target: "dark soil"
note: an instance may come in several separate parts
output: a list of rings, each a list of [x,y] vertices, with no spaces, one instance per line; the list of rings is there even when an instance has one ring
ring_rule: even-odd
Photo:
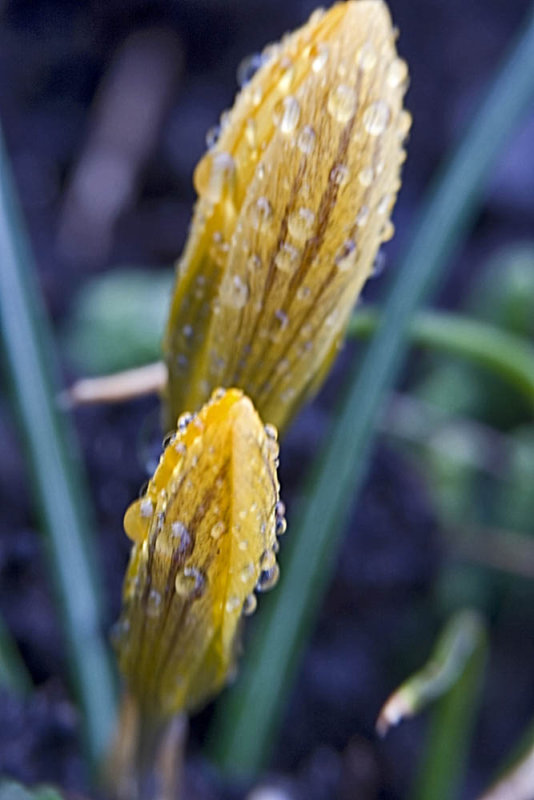
[[[205,147],[203,138],[235,93],[235,69],[241,58],[305,20],[314,5],[308,0],[260,0],[159,2],[136,0],[79,3],[68,0],[0,1],[0,113],[48,307],[58,329],[68,312],[74,293],[90,276],[125,262],[160,268],[173,262],[183,246],[193,198],[190,174]],[[441,622],[435,599],[436,578],[443,563],[436,516],[422,475],[386,442],[378,442],[365,487],[352,516],[339,565],[291,700],[266,782],[296,800],[398,799],[407,797],[424,740],[425,718],[408,722],[379,742],[373,731],[379,707],[397,684],[425,661]],[[17,642],[37,687],[29,702],[4,692],[0,699],[0,772],[30,784],[47,781],[89,797],[88,778],[81,754],[78,720],[66,673],[66,657],[19,441],[7,399],[0,401],[0,611]],[[404,181],[395,217],[398,234],[387,250],[391,270],[434,170],[458,135],[528,8],[527,0],[448,0],[391,0],[393,17],[400,30],[399,51],[409,61],[412,81],[407,103],[415,118]],[[146,478],[147,450],[159,438],[155,400],[78,412],[76,421],[97,517],[95,534],[105,586],[106,628],[118,617],[121,581],[130,546],[122,531],[122,514]],[[488,693],[470,764],[465,797],[471,797],[488,782],[496,763],[511,746],[534,709],[534,647],[525,641],[523,621],[495,636]],[[490,254],[501,246],[532,234],[534,174],[530,137],[518,136],[502,161],[471,239],[452,265],[440,302],[456,305]],[[294,425],[282,452],[281,479],[291,525],[291,504],[303,475],[301,467],[315,451],[338,392],[348,357],[345,353],[323,393]],[[137,96],[136,60],[148,64],[143,98],[156,96],[153,122],[128,152],[130,184],[121,196],[117,168],[120,138],[128,134],[128,119],[118,100],[128,91]],[[211,709],[192,721],[187,799],[244,798],[250,787],[225,785],[200,753]],[[101,142],[103,117],[115,113],[116,134],[110,169],[92,174],[96,196],[107,198],[109,207],[103,215],[78,201],[80,166]],[[366,293],[378,295],[388,274]],[[65,375],[72,377],[71,366],[64,361]]]

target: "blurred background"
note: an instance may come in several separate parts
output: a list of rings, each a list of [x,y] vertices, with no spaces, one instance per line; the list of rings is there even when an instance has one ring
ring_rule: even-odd
[[[266,785],[278,788],[281,799],[407,798],[424,751],[429,719],[424,713],[378,741],[373,728],[381,705],[397,685],[424,663],[446,618],[465,605],[482,612],[489,628],[490,653],[462,797],[475,797],[534,717],[534,429],[531,406],[507,383],[485,371],[427,350],[414,352],[399,390],[386,407],[366,486],[352,518],[339,567],[292,698]],[[306,20],[315,5],[308,0],[196,0],[77,2],[70,0],[0,1],[0,117],[36,259],[43,293],[55,326],[66,383],[81,375],[111,371],[156,359],[172,265],[183,248],[194,199],[192,171],[206,147],[206,136],[237,91],[236,70],[242,59]],[[83,795],[88,786],[81,755],[78,718],[65,679],[65,655],[29,491],[27,471],[7,397],[1,393],[0,410],[0,611],[18,644],[37,688],[29,701],[3,691],[0,704],[0,772],[28,783],[50,781]],[[529,6],[527,0],[390,0],[392,16],[400,31],[398,50],[410,66],[411,81],[406,103],[414,118],[402,188],[394,217],[397,234],[384,250],[385,271],[365,290],[364,303],[380,299],[434,172],[463,131],[498,62],[520,28]],[[471,237],[450,266],[438,305],[503,327],[532,342],[534,326],[534,110],[503,152]],[[133,403],[77,410],[75,417],[97,516],[94,533],[104,577],[106,628],[116,619],[129,544],[122,531],[122,514],[155,464],[161,440],[156,398]],[[348,343],[322,393],[294,424],[282,453],[281,480],[291,526],[291,503],[302,477],[301,465],[313,454],[326,426],[348,361],[359,356],[359,345]],[[187,799],[244,798],[252,787],[226,784],[200,754],[211,708],[192,721]]]

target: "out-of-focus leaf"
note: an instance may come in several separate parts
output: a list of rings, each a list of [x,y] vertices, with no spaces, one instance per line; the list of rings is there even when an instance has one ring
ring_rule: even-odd
[[[18,650],[16,644],[12,638],[2,619],[0,619],[0,686],[9,689],[22,695],[29,693],[32,687],[32,680]]]
[[[64,340],[69,354],[78,367],[85,373],[105,374],[152,362],[161,358],[161,340],[171,295],[174,274],[172,270],[155,270],[132,268],[120,268],[88,281],[78,294],[69,320],[64,332]]]
[[[0,781],[0,800],[62,800],[62,796],[53,788],[44,786],[31,789],[26,788],[20,784],[9,780]]]
[[[381,710],[376,725],[379,735],[385,735],[391,726],[396,725],[405,718],[413,716],[429,704],[449,691],[459,678],[484,634],[483,624],[478,614],[469,610],[463,610],[451,619],[442,632],[428,661],[423,668],[406,680],[388,699]]]
[[[476,612],[464,611],[451,621],[438,645],[436,656],[437,684],[443,691],[449,685],[449,691],[439,699],[433,713],[420,768],[415,783],[413,795],[414,800],[456,800],[469,753],[469,746],[480,697],[487,652],[487,639],[484,625]],[[430,668],[427,677],[427,692],[432,683],[432,672]]]

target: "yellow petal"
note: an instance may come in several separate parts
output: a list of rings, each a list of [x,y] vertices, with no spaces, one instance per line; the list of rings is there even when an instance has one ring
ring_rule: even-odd
[[[135,541],[123,589],[123,609],[115,636],[120,666],[130,690],[144,711],[165,715],[195,709],[220,689],[233,669],[241,617],[255,608],[254,588],[267,589],[276,582],[278,571],[275,555],[277,548],[276,533],[285,527],[276,472],[278,449],[274,428],[262,424],[250,400],[238,390],[218,391],[196,416],[182,415],[175,435],[170,438],[146,493],[127,510],[124,522],[126,533]]]
[[[327,13],[315,12],[305,26],[264,52],[264,63],[237,98],[224,123],[219,139],[198,165],[194,179],[199,197],[187,245],[180,263],[165,340],[169,380],[167,403],[171,418],[186,407],[199,408],[215,386],[240,386],[253,400],[262,418],[282,429],[325,376],[344,332],[352,307],[372,269],[379,245],[393,235],[390,215],[400,184],[400,168],[405,156],[402,144],[411,120],[401,106],[407,79],[407,65],[397,57],[393,29],[387,7],[381,0],[360,0],[334,5]]]

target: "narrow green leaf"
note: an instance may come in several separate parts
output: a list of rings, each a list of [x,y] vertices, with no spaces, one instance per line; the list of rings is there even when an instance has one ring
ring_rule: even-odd
[[[114,718],[114,693],[113,678],[102,634],[98,601],[101,593],[92,564],[94,560],[90,536],[91,520],[73,433],[66,418],[59,415],[54,402],[58,387],[56,365],[50,328],[39,293],[29,246],[16,200],[4,144],[0,137],[0,327],[8,372],[12,385],[16,409],[27,448],[36,496],[46,531],[50,562],[55,582],[65,637],[68,643],[71,674],[82,707],[87,748],[94,763],[105,751]]]
[[[230,773],[254,773],[268,760],[276,731],[281,721],[303,649],[308,640],[334,566],[348,514],[364,476],[376,421],[383,401],[399,371],[408,348],[407,331],[417,306],[435,292],[449,259],[466,234],[479,208],[482,192],[500,149],[534,97],[534,8],[530,11],[519,40],[498,74],[488,96],[424,207],[414,238],[398,270],[382,315],[382,322],[359,368],[353,370],[344,399],[307,485],[306,503],[292,513],[287,544],[282,555],[282,579],[276,592],[264,603],[240,678],[219,706],[212,735],[212,752],[219,763]]]
[[[522,393],[534,409],[534,347],[527,341],[487,323],[481,322],[458,314],[435,311],[419,311],[408,329],[413,343],[452,355],[459,356],[491,371],[509,382],[518,392]],[[380,325],[380,314],[375,309],[367,308],[356,312],[351,321],[348,334],[356,338],[369,337]]]

